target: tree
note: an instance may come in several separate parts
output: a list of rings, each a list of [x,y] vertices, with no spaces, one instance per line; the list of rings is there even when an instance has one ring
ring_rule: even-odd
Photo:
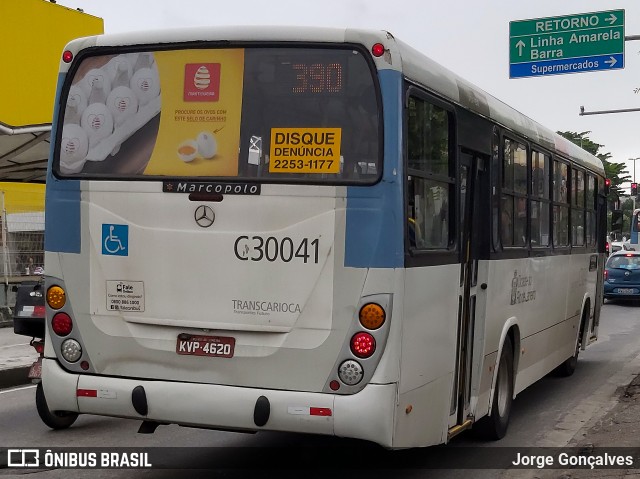
[[[565,132],[557,131],[557,133],[600,159],[603,163],[605,171],[605,176],[611,180],[610,193],[608,197],[609,202],[617,201],[623,194],[621,184],[631,180],[629,173],[626,169],[625,163],[618,163],[610,162],[611,153],[599,153],[599,150],[605,146],[594,142],[586,136],[592,132],[588,131],[580,132],[580,133],[568,131]]]
[[[633,213],[633,207],[634,203],[632,198],[628,198],[622,203],[621,208],[623,212],[623,232],[630,232],[630,227],[632,219]]]

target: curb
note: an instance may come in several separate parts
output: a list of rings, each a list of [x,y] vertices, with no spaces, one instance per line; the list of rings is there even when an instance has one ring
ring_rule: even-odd
[[[28,376],[30,366],[22,366],[20,367],[12,368],[10,369],[0,370],[0,389],[2,389],[19,386],[32,383]]]

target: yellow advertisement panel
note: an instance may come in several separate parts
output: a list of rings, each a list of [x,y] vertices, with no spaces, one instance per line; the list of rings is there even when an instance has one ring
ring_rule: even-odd
[[[163,95],[158,137],[148,165],[143,173],[147,175],[186,176],[236,176],[238,172],[238,156],[240,137],[240,125],[242,105],[242,83],[244,64],[244,51],[240,49],[228,50],[200,50],[155,52]]]
[[[0,54],[4,60],[0,82],[0,123],[12,127],[48,124],[52,122],[53,108],[60,61],[65,44],[75,38],[103,33],[103,20],[99,18],[43,0],[1,0],[0,5]]]
[[[269,171],[273,173],[340,173],[341,128],[271,128],[271,135]]]
[[[244,69],[244,49],[195,50],[186,50],[132,53],[87,58],[82,64],[70,88],[65,109],[60,152],[60,171],[65,174],[83,173],[193,177],[214,177],[237,176],[239,151]]]

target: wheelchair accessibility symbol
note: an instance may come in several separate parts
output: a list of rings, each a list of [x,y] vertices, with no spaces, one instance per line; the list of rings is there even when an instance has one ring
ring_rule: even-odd
[[[128,225],[106,224],[102,224],[102,254],[107,255],[128,256]]]

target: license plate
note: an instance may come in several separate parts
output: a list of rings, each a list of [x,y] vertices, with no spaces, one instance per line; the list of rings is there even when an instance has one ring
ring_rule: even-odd
[[[40,379],[41,377],[42,365],[42,359],[40,356],[31,366],[29,370],[28,377],[30,379]]]
[[[206,336],[202,335],[196,336],[182,334],[177,337],[176,353],[180,355],[190,355],[216,357],[229,358],[233,357],[235,345],[235,338],[231,337],[215,336]]]
[[[632,288],[618,288],[617,291],[618,294],[634,294],[635,290]]]

